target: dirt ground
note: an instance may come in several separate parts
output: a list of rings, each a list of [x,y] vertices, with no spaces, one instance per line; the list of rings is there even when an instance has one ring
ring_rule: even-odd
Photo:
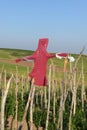
[[[10,115],[7,120],[6,129],[9,130],[17,130],[15,129],[22,130],[29,130],[30,128],[29,129],[30,123],[30,122],[27,123],[25,119],[22,123],[23,125],[21,127],[21,122],[18,121],[18,122],[14,119],[13,119],[12,115]],[[36,126],[32,123],[32,130],[37,130]],[[41,127],[39,127],[38,130],[43,130],[43,128]]]
[[[12,64],[24,66],[28,67],[27,66],[33,65],[33,62],[29,61],[31,62],[26,62],[22,61],[18,63],[17,64],[15,60],[5,59],[0,59],[0,62]]]

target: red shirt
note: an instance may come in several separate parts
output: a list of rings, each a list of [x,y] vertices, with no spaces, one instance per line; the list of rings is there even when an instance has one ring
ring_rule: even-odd
[[[23,60],[27,60],[30,59],[34,60],[34,66],[32,72],[28,75],[32,78],[30,79],[34,79],[34,84],[40,86],[46,86],[47,85],[46,72],[47,63],[48,59],[57,56],[54,54],[52,55],[47,52],[46,49],[48,45],[48,39],[40,39],[39,42],[37,50],[30,56],[28,56],[24,58],[23,59]]]
[[[28,75],[32,78],[30,79],[34,79],[34,84],[40,86],[46,86],[47,85],[46,72],[47,63],[49,58],[57,57],[56,56],[56,54],[50,54],[46,51],[48,44],[48,39],[46,38],[42,39],[39,39],[38,48],[37,49],[32,55],[24,57],[25,58],[20,58],[15,61],[18,62],[22,60],[31,60],[29,59],[34,60],[34,66],[32,72]],[[65,54],[58,54],[58,55],[63,57],[68,55],[64,53]]]

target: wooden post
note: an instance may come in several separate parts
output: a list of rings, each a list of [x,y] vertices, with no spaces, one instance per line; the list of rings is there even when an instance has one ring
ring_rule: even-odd
[[[31,97],[33,89],[33,85],[31,83],[31,87],[30,92],[28,98],[28,100],[25,107],[24,114],[22,120],[22,121],[26,120],[27,113],[28,109],[31,99]]]
[[[55,79],[55,67],[53,65],[53,76],[52,80],[53,92],[53,120],[55,124],[55,109],[56,97],[56,92],[55,81],[54,77]]]
[[[46,130],[48,129],[49,118],[50,110],[50,93],[51,81],[51,66],[50,64],[49,73],[49,81],[48,94],[48,106],[47,113],[46,126]]]
[[[2,96],[1,103],[1,130],[4,130],[4,114],[6,101],[7,96],[10,85],[11,81],[13,77],[13,73],[9,80],[7,84],[6,89],[5,88],[4,92]]]
[[[64,97],[63,92],[63,84],[62,86],[60,82],[60,93],[61,91],[60,100],[60,104],[59,113],[59,117],[58,121],[57,130],[60,130],[58,129],[63,130],[63,95]]]
[[[33,103],[35,91],[35,87],[33,83],[33,89],[31,98],[30,109],[30,130],[33,130],[33,126],[32,128],[33,124]]]
[[[24,91],[24,78],[22,74],[22,101],[23,103],[23,99]]]
[[[16,66],[16,86],[15,90],[16,100],[16,113],[15,117],[16,121],[16,129],[18,129],[18,70]]]
[[[28,100],[25,107],[24,114],[22,120],[22,121],[19,127],[19,130],[21,130],[21,127],[22,129],[25,121],[26,123],[26,118],[28,110],[30,103],[31,102],[32,102],[31,105],[31,109],[30,107],[31,111],[30,120],[32,121],[33,120],[32,115],[32,109],[33,103],[32,99],[34,98],[35,88],[34,84],[33,86],[34,81],[33,79],[33,83],[32,81],[30,88],[30,92],[28,96]],[[31,128],[31,123],[30,126]]]
[[[85,96],[85,92],[84,83],[84,78],[83,65],[83,59],[82,62],[82,91],[81,89],[82,93],[81,91],[82,104],[82,112],[84,109],[84,102],[85,98],[84,100]]]
[[[45,109],[47,109],[47,89],[46,91],[47,88],[45,86],[44,95],[44,99],[45,105]]]

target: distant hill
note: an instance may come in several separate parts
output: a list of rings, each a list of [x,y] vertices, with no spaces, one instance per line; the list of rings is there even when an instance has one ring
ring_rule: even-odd
[[[34,52],[30,50],[27,50],[15,49],[1,48],[0,49],[0,59],[6,59],[11,58],[9,59],[14,58],[25,56],[30,55]]]

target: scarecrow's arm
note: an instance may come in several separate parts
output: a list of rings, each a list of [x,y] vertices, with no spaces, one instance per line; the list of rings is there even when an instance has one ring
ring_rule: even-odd
[[[66,59],[67,58],[70,62],[74,62],[75,60],[73,56],[69,56],[69,54],[67,53],[56,53],[56,57],[59,59],[65,58]]]
[[[56,53],[56,57],[60,59],[64,58],[68,58],[68,53]]]
[[[70,57],[68,53],[57,53],[55,54],[49,54],[48,57],[49,58],[57,57],[59,59],[65,58],[69,59],[70,63],[71,62],[75,61],[74,57],[71,56]]]
[[[58,53],[54,54],[50,54],[49,53],[48,58],[51,58],[55,57],[59,58],[59,59],[68,57],[68,53]]]
[[[32,55],[20,58],[16,59],[16,63],[17,62],[23,61],[34,60],[34,56],[35,57],[33,53]]]
[[[56,54],[50,54],[49,53],[48,58],[52,58],[56,57]]]

